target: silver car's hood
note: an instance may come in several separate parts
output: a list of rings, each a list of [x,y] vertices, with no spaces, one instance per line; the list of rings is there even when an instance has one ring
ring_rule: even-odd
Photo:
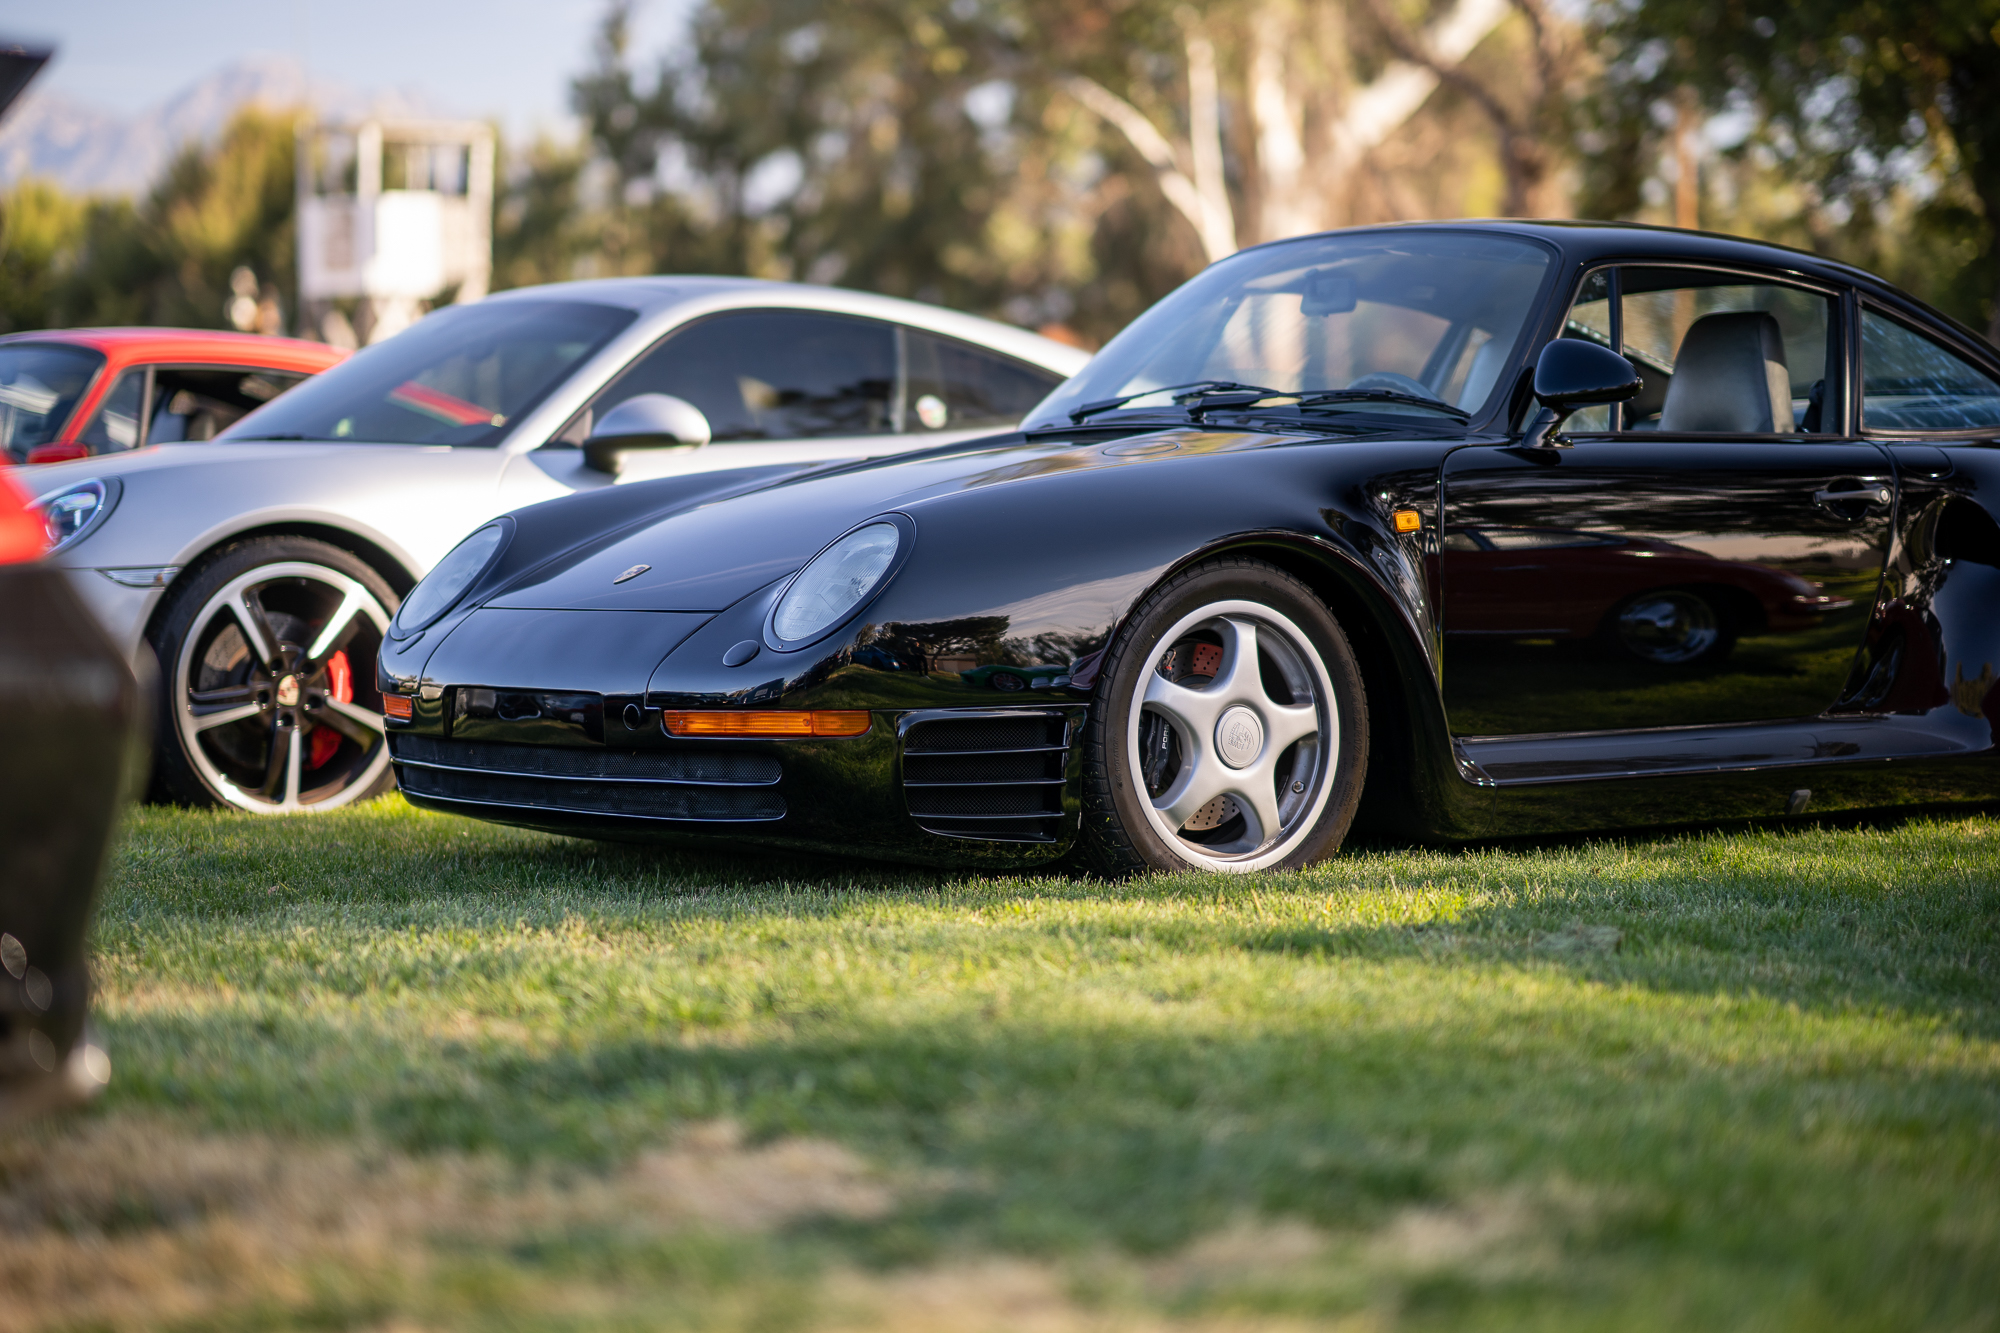
[[[121,493],[114,508],[98,528],[56,557],[60,564],[98,568],[181,565],[231,532],[268,524],[326,522],[363,534],[408,566],[424,570],[476,524],[504,509],[561,492],[555,485],[503,501],[498,483],[509,459],[495,450],[349,443],[234,441],[169,445],[21,469],[17,481],[35,497],[93,478],[118,479]]]

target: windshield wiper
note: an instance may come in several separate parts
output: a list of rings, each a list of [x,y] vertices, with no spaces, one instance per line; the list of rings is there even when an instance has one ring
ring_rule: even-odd
[[[1244,405],[1269,397],[1286,396],[1284,392],[1225,380],[1202,380],[1180,384],[1157,387],[1112,398],[1097,400],[1082,405],[1068,413],[1072,424],[1079,423],[1091,416],[1120,407],[1137,399],[1163,393],[1173,393],[1175,403],[1182,404],[1216,395],[1230,395],[1233,401],[1239,395],[1253,395],[1240,401]],[[1196,401],[1190,413],[1196,415],[1210,406],[1239,405],[1234,401],[1228,404],[1206,404]]]
[[[1291,396],[1298,400],[1290,406],[1302,409],[1324,406],[1337,406],[1349,403],[1388,402],[1414,405],[1455,417],[1462,421],[1469,421],[1471,413],[1437,399],[1383,389],[1323,391]]]
[[[271,434],[231,436],[234,441],[304,441],[310,437],[300,433],[273,433]]]

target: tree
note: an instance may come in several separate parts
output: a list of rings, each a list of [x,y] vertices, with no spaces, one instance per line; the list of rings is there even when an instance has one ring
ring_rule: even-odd
[[[214,147],[190,145],[175,157],[145,201],[68,198],[47,182],[25,182],[0,200],[0,317],[15,329],[88,324],[161,324],[224,327],[232,271],[247,266],[264,283],[290,287],[294,270],[294,116],[251,107],[234,117]]]
[[[998,129],[1009,108],[981,102],[981,89],[1004,98],[982,10],[969,17],[915,0],[863,0],[832,13],[816,0],[711,0],[694,14],[686,53],[660,61],[650,82],[636,77],[628,60],[628,9],[614,4],[600,32],[597,67],[574,83],[574,100],[598,151],[612,165],[626,251],[610,258],[622,270],[726,271],[840,283],[976,309],[996,307],[1020,277],[1006,270],[1022,249],[994,232],[1011,197],[1012,141]]]
[[[1810,241],[1863,263],[1887,259],[1896,277],[2000,341],[2000,263],[1992,252],[2000,231],[2000,0],[1630,0],[1600,21],[1610,63],[1598,115],[1604,163],[1590,184],[1593,203],[1610,212],[1634,207],[1647,164],[1672,119],[1661,112],[1684,87],[1706,112],[1752,117],[1753,128],[1734,149],[1738,161],[1754,160],[1779,182],[1807,183],[1800,192]]]
[[[1474,72],[1469,59],[1516,10],[1509,0],[1453,0],[1414,28],[1388,0],[1367,0],[1357,8],[1308,0],[1255,0],[1240,4],[1173,11],[1170,27],[1134,11],[1090,71],[1077,61],[1058,80],[1060,87],[1118,132],[1149,168],[1162,195],[1195,230],[1207,260],[1223,257],[1243,244],[1365,219],[1356,204],[1358,174],[1366,161],[1416,118],[1443,85],[1468,98],[1491,123],[1501,140],[1506,213],[1548,207],[1543,187],[1550,165],[1548,105],[1557,93],[1567,49],[1539,0],[1518,0],[1533,29],[1532,68],[1539,80],[1526,102],[1514,92],[1518,71]],[[1152,29],[1148,44],[1130,28]]]

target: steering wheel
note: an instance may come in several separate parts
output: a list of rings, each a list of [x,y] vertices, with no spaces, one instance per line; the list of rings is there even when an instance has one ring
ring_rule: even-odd
[[[1346,388],[1350,391],[1386,390],[1441,402],[1436,393],[1414,378],[1394,372],[1379,371],[1366,374],[1352,381]]]

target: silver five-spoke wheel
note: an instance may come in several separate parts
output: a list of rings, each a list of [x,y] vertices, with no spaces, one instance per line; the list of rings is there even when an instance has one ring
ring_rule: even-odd
[[[1354,812],[1366,759],[1366,711],[1359,672],[1344,634],[1323,603],[1292,575],[1251,559],[1219,559],[1177,575],[1141,602],[1107,654],[1087,729],[1084,852],[1098,867],[1112,871],[1193,868],[1237,872],[1306,865],[1337,847]]]
[[[1130,764],[1143,781],[1151,823],[1191,861],[1232,869],[1256,869],[1280,860],[1326,802],[1326,753],[1337,744],[1338,721],[1329,708],[1333,685],[1302,631],[1287,618],[1254,602],[1217,602],[1184,617],[1165,634],[1151,669],[1137,681],[1127,731]]]
[[[161,758],[162,784],[178,799],[274,814],[334,809],[387,788],[389,759],[373,677],[375,660],[396,602],[379,577],[346,553],[327,547],[322,550],[263,550],[223,557],[182,590],[160,641],[168,723]],[[251,545],[320,547],[300,538]]]

